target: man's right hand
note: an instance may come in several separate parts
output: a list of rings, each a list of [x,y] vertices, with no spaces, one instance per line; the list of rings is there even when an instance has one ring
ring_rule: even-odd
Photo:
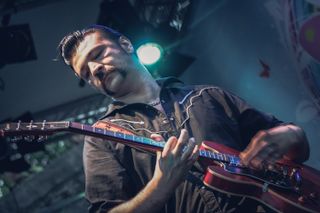
[[[154,174],[153,179],[161,188],[166,189],[171,191],[176,188],[178,184],[182,181],[191,167],[197,159],[199,155],[199,149],[193,137],[189,139],[188,132],[184,129],[182,129],[179,138],[173,137],[175,136],[170,137],[166,143],[162,152],[157,152],[157,161]],[[151,138],[158,141],[163,140],[163,139],[160,135],[152,134]]]
[[[199,156],[198,145],[197,146],[193,138],[189,138],[187,131],[183,129],[178,139],[175,137],[170,137],[164,147],[163,151],[157,153],[157,160],[154,175],[152,179],[148,183],[137,195],[128,201],[121,204],[110,210],[110,212],[115,213],[137,212],[144,213],[159,211],[164,205],[176,188],[184,179],[188,171]],[[151,139],[158,141],[163,141],[163,139],[160,135],[152,134]]]

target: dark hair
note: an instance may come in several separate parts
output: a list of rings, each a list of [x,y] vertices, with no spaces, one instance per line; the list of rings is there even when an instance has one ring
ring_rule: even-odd
[[[91,25],[83,29],[75,31],[68,34],[61,40],[58,46],[59,55],[60,56],[58,57],[63,59],[65,63],[73,68],[71,62],[73,56],[80,43],[84,40],[85,36],[98,31],[102,33],[108,38],[113,40],[117,40],[122,34],[108,27],[100,25]]]

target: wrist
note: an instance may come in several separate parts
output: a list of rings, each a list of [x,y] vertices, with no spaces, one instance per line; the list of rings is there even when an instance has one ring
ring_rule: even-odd
[[[148,188],[156,193],[160,200],[161,199],[165,199],[174,191],[175,187],[170,186],[170,184],[165,181],[164,178],[161,178],[154,176],[149,182],[147,186]]]

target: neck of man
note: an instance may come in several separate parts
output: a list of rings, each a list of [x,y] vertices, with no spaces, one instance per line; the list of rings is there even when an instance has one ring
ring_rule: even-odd
[[[127,104],[136,103],[145,103],[147,104],[153,102],[159,97],[160,91],[160,87],[155,80],[151,75],[147,69],[143,67],[144,70],[140,70],[138,71],[139,75],[134,76],[135,81],[133,85],[128,85],[131,86],[130,91],[124,96],[116,98],[116,100],[123,102]]]

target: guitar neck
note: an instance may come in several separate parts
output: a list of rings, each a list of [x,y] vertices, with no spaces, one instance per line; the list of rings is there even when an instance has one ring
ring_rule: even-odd
[[[144,149],[155,152],[163,149],[165,142],[163,141],[161,142],[155,141],[149,138],[133,135],[135,134],[126,134],[116,131],[111,131],[104,128],[100,128],[75,122],[64,121],[58,122],[31,122],[29,123],[9,123],[5,124],[3,129],[1,129],[1,135],[4,136],[31,135],[43,135],[52,134],[58,132],[67,131],[102,138],[113,141],[125,144],[134,147]],[[236,164],[240,162],[240,159],[236,156],[220,153],[213,152],[206,150],[201,149],[199,152],[200,157],[212,159],[216,161]]]
[[[94,127],[87,125],[82,124],[73,122],[69,122],[69,128],[81,132],[85,132],[89,135],[101,137],[101,135],[110,140],[130,145],[137,146],[143,148],[149,148],[155,151],[162,150],[166,142],[161,142],[155,141],[149,138],[138,136],[126,134],[122,133]],[[200,157],[212,159],[216,161],[223,162],[232,163],[236,164],[240,161],[238,157],[226,154],[221,153],[217,153],[206,150],[199,150]]]

